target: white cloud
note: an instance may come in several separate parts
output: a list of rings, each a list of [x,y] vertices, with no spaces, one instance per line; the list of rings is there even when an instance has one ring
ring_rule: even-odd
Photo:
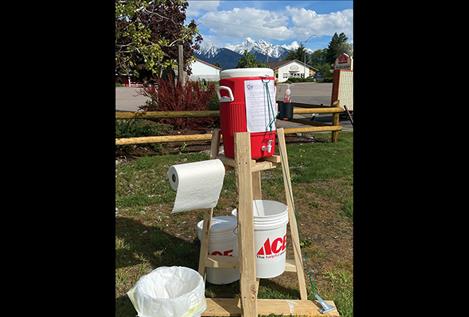
[[[285,44],[281,46],[289,50],[297,49],[300,46],[298,42],[296,41],[292,41],[294,42],[290,42],[292,43],[288,45],[286,44]]]
[[[284,10],[278,11],[273,11],[249,7],[239,8],[223,11],[217,11],[216,6],[212,4],[212,11],[203,13],[197,20],[197,23],[209,29],[209,32],[217,42],[222,42],[229,43],[234,41],[237,42],[241,39],[250,37],[256,40],[279,40],[281,41],[290,40],[294,41],[288,46],[297,47],[300,41],[304,41],[309,37],[332,36],[335,32],[339,33],[344,32],[351,42],[353,39],[353,9],[347,9],[341,11],[319,14],[315,11],[302,8],[298,8],[287,6]],[[191,1],[191,3],[197,3],[196,10],[205,10],[209,7],[204,7],[198,3],[208,3],[213,1]]]
[[[286,9],[293,23],[291,29],[297,37],[304,38],[313,35],[317,36],[332,35],[336,32],[339,33],[343,32],[351,39],[353,35],[353,9],[348,9],[341,11],[324,14],[319,14],[312,10],[307,10],[303,8],[294,8],[287,5]]]
[[[283,40],[292,37],[292,31],[288,29],[288,18],[286,15],[271,11],[252,8],[235,8],[228,11],[209,12],[203,15],[199,20],[204,25],[210,29],[210,31],[220,36],[241,38],[250,37],[257,39],[270,39]]]
[[[220,3],[220,1],[216,0],[211,1],[207,1],[189,0],[189,5],[186,10],[186,16],[189,17],[195,17],[205,12],[214,11],[216,11]]]

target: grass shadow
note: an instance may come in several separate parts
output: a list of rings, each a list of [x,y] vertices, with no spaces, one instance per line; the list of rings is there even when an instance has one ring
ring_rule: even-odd
[[[119,297],[116,300],[116,308],[115,306],[116,312],[116,317],[135,317],[137,314],[128,296],[124,295]]]
[[[267,298],[286,299],[300,299],[300,294],[297,289],[289,288],[283,286],[270,279],[261,279],[259,289],[258,298],[262,298],[269,299]]]
[[[123,247],[116,250],[116,269],[131,266],[147,260],[154,269],[160,266],[184,266],[197,269],[199,252],[198,243],[188,241],[178,238],[167,233],[155,226],[147,226],[131,218],[121,217],[116,218],[116,237],[122,241]]]
[[[120,278],[125,281],[124,289],[119,292],[121,295],[116,298],[116,317],[135,317],[136,313],[130,300],[123,292],[131,288],[141,276],[160,266],[183,266],[192,268],[197,270],[198,263],[199,249],[198,243],[187,241],[168,234],[156,226],[147,226],[132,218],[118,217],[116,220],[116,235],[118,243],[116,251],[116,269],[124,269],[125,271]]]

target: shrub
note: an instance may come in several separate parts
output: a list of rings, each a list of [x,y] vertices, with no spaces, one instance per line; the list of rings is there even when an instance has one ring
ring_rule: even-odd
[[[155,136],[168,134],[172,130],[172,126],[167,124],[157,123],[149,120],[141,119],[132,119],[130,120],[116,120],[116,138],[140,137],[145,136]]]
[[[292,77],[287,80],[286,83],[290,83],[305,82],[316,82],[316,79],[314,77],[302,78]]]
[[[209,102],[209,107],[208,105],[209,110],[214,110],[212,111],[219,110],[219,101],[218,97],[216,93],[215,92]]]
[[[140,107],[142,110],[149,111],[196,111],[209,110],[209,104],[214,102],[213,100],[215,93],[215,85],[211,82],[204,88],[199,82],[187,81],[184,86],[179,82],[175,82],[171,76],[168,80],[158,79],[155,86],[144,87],[142,94],[150,99],[145,105]],[[214,124],[215,118],[166,118],[160,120],[160,122],[170,124],[177,130],[192,129],[205,129]]]

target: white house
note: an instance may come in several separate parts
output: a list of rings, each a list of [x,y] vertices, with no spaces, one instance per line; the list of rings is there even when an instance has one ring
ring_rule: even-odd
[[[306,78],[312,76],[314,76],[317,71],[317,69],[310,66],[298,60],[287,60],[285,61],[279,61],[268,63],[269,67],[274,70],[275,78],[280,82],[284,82],[288,80],[288,78]]]
[[[191,64],[192,73],[189,78],[189,80],[194,81],[206,80],[207,81],[219,81],[220,79],[220,74],[221,68],[196,58],[195,60],[196,61]]]

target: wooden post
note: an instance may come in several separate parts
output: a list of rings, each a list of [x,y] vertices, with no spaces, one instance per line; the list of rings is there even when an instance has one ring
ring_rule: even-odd
[[[340,113],[336,112],[332,114],[332,126],[340,126]],[[331,141],[332,142],[336,142],[338,141],[339,131],[337,130],[333,131],[332,130]],[[333,102],[332,106],[336,107],[340,107],[340,102],[341,101],[337,100]]]
[[[251,166],[250,133],[246,132],[236,133],[234,138],[235,146],[235,155],[238,189],[238,196],[239,198],[237,211],[238,233],[238,240],[241,278],[240,279],[240,287],[242,311],[242,316],[247,317],[257,317],[257,293],[255,252],[254,245],[253,210],[253,190]]]
[[[185,85],[185,81],[183,68],[184,68],[183,50],[183,46],[182,44],[178,44],[178,79],[180,83],[184,86]]]
[[[303,265],[303,260],[302,258],[300,244],[298,228],[296,220],[295,211],[291,181],[285,140],[284,129],[282,128],[277,130],[278,142],[281,159],[282,170],[286,195],[286,199],[288,207],[289,223],[291,233],[291,237],[294,253],[297,275],[299,284],[300,296],[302,300],[307,300],[307,295],[306,284]]]

